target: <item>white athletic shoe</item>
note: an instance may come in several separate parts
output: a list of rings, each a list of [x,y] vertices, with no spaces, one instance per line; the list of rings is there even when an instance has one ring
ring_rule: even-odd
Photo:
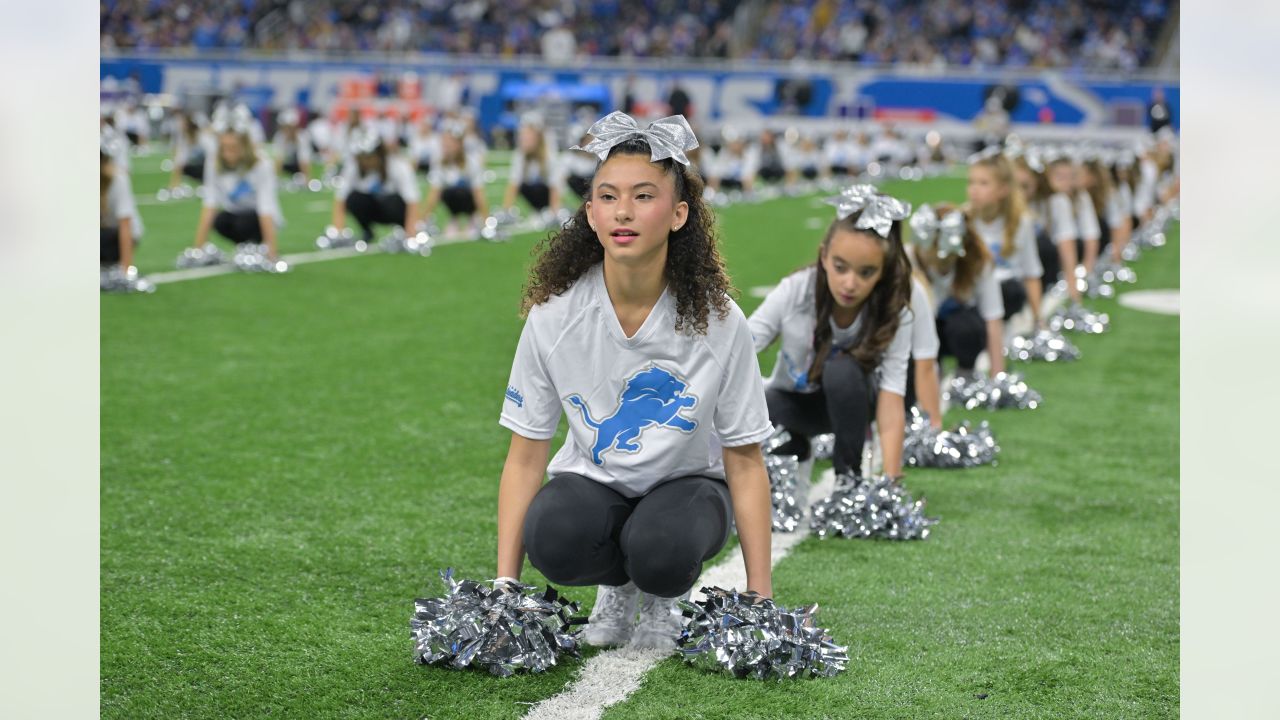
[[[604,647],[625,645],[632,636],[641,593],[634,583],[630,582],[622,586],[599,585],[595,605],[589,617],[588,624],[583,634],[583,639],[587,644]]]
[[[676,648],[676,641],[683,627],[682,616],[676,602],[681,598],[665,598],[642,592],[640,617],[631,636],[629,647],[639,649],[656,649],[671,651]],[[688,597],[690,593],[686,593],[684,597]]]

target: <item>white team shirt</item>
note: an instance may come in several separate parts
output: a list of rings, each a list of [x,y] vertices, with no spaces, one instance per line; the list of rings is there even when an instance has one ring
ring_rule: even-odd
[[[483,159],[479,154],[467,151],[463,165],[454,164],[444,165],[439,156],[433,160],[428,175],[428,181],[432,186],[441,187],[480,187],[483,183]]]
[[[302,164],[310,164],[312,160],[312,145],[309,131],[299,128],[294,139],[290,139],[282,132],[277,132],[273,140],[273,149],[277,157],[285,161],[296,155],[297,163]]]
[[[755,177],[759,167],[759,153],[754,145],[748,145],[741,154],[735,154],[725,147],[716,155],[712,164],[714,171],[713,175],[718,178],[736,180],[744,182]]]
[[[377,171],[361,175],[358,162],[354,157],[348,157],[344,164],[341,176],[342,181],[335,186],[335,198],[340,201],[345,200],[353,189],[372,195],[397,193],[408,205],[420,201],[420,190],[413,167],[407,158],[395,152],[386,155],[386,177]]]
[[[424,134],[416,133],[409,138],[408,149],[410,157],[416,162],[432,162],[434,158],[440,151],[440,144],[438,136],[433,133]]]
[[[568,151],[561,158],[561,163],[567,174],[580,177],[590,177],[594,175],[597,163],[597,158],[593,155],[579,151]]]
[[[820,387],[809,382],[808,371],[813,361],[813,338],[816,321],[813,296],[817,268],[810,266],[785,277],[768,295],[748,320],[749,327],[756,352],[764,350],[781,334],[781,343],[773,371],[765,383],[768,388],[801,393],[817,392]],[[879,388],[905,396],[908,358],[911,352],[913,335],[911,307],[903,307],[895,337],[885,351],[874,374]],[[846,349],[854,342],[865,318],[865,308],[848,328],[839,328],[831,319],[833,352]]]
[[[131,181],[128,173],[117,170],[108,188],[105,205],[102,209],[100,221],[103,228],[118,228],[122,220],[127,219],[131,220],[131,228],[132,234],[135,239],[141,238],[144,231],[142,220],[138,212],[134,196],[131,187]]]
[[[1061,244],[1065,242],[1073,242],[1080,237],[1076,214],[1070,198],[1065,193],[1055,193],[1048,198],[1046,225],[1049,229],[1051,240],[1056,244]]]
[[[976,217],[972,218],[973,227],[980,240],[986,244],[995,260],[995,278],[999,283],[1009,279],[1019,279],[1040,278],[1044,271],[1040,259],[1035,236],[1034,221],[1030,212],[1026,212],[1021,217],[1013,238],[1014,251],[1012,257],[1006,258],[1000,253],[1004,243],[1005,221],[1004,216],[998,216],[989,223]]]
[[[1130,220],[1133,214],[1133,192],[1127,183],[1118,183],[1108,199],[1107,220],[1109,226],[1115,228],[1127,220]]]
[[[824,146],[825,161],[827,166],[842,166],[850,169],[863,167],[867,164],[868,156],[867,148],[850,139],[842,141],[831,139]]]
[[[527,158],[523,152],[515,152],[512,156],[508,184],[512,186],[518,186],[524,183],[537,184],[546,184],[553,188],[561,186],[565,183],[565,179],[562,166],[555,154],[549,151],[545,165],[540,158]]]
[[[954,292],[954,271],[934,276],[929,276],[935,317],[941,310],[942,304],[951,298],[963,307],[976,306],[983,320],[995,320],[1002,319],[1004,314],[1003,298],[1000,287],[995,277],[992,264],[987,264],[975,280],[970,296],[966,298],[959,298]]]
[[[911,356],[915,359],[936,359],[940,347],[940,341],[937,333],[935,317],[928,293],[921,282],[913,275],[912,280],[911,308],[912,316]]]
[[[216,152],[206,156],[204,176],[205,195],[203,201],[203,206],[234,212],[253,211],[257,214],[271,217],[277,226],[284,226],[284,219],[278,200],[276,175],[273,164],[261,155],[249,171],[218,171]]]
[[[1089,193],[1081,189],[1076,195],[1075,210],[1077,214],[1077,222],[1081,239],[1100,239],[1101,231],[1096,208]]]
[[[628,497],[639,497],[664,481],[695,475],[724,479],[722,448],[760,443],[772,434],[760,371],[745,316],[733,301],[723,321],[712,310],[705,336],[675,333],[675,298],[668,287],[634,336],[625,338],[604,284],[602,264],[595,265],[564,293],[532,308],[519,340],[499,424],[520,435],[537,440],[552,439],[563,412],[570,427],[565,442],[548,465],[548,476],[573,472],[595,480]]]

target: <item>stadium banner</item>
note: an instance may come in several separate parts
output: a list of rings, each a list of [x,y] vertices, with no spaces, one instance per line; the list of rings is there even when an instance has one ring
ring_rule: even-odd
[[[1176,130],[1180,120],[1178,78],[1138,74],[1129,79],[1079,75],[1068,71],[992,70],[879,67],[831,63],[786,64],[702,63],[684,65],[592,58],[589,65],[552,65],[520,60],[459,60],[454,58],[362,56],[338,59],[315,56],[295,56],[120,54],[101,57],[102,100],[109,103],[127,87],[172,96],[179,101],[213,93],[239,95],[257,111],[300,104],[322,113],[389,106],[429,113],[464,104],[478,109],[481,128],[512,127],[522,107],[562,104],[567,114],[584,105],[597,114],[621,108],[628,96],[635,114],[664,113],[677,85],[689,99],[685,114],[698,123],[714,126],[729,118],[746,126],[769,124],[770,118],[839,119],[898,122],[973,122],[993,94],[999,94],[1012,123],[1067,127],[1135,129],[1144,125],[1147,105],[1156,86],[1163,89]]]

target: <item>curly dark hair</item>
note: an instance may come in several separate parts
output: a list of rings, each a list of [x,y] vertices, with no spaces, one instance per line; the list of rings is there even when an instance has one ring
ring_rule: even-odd
[[[903,246],[901,220],[893,222],[887,238],[882,238],[873,231],[858,229],[854,224],[861,214],[859,210],[843,219],[837,219],[830,225],[820,247],[816,267],[814,290],[815,325],[813,343],[815,355],[807,376],[813,383],[820,382],[823,368],[832,344],[831,314],[834,307],[834,298],[830,290],[822,258],[837,230],[854,233],[866,233],[877,239],[884,251],[884,264],[881,277],[860,311],[866,314],[850,347],[845,350],[867,374],[877,367],[898,329],[902,310],[909,305],[911,294],[911,265]]]
[[[675,331],[706,334],[711,310],[715,310],[719,319],[727,317],[731,295],[736,294],[727,273],[719,249],[719,241],[714,215],[703,200],[703,181],[696,171],[669,158],[655,163],[674,178],[676,197],[688,204],[688,215],[684,225],[669,235],[665,274],[676,301]],[[604,259],[604,249],[596,233],[588,224],[585,200],[573,217],[563,228],[548,234],[531,252],[536,258],[523,291],[520,314],[525,317],[531,308],[565,292],[589,269]],[[644,139],[636,138],[619,144],[610,150],[609,159],[616,155],[651,155],[650,146]]]

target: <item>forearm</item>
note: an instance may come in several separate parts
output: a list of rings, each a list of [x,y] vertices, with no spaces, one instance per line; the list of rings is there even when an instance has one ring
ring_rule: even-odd
[[[216,208],[206,206],[202,208],[196,232],[194,244],[197,248],[203,246],[207,241],[209,230],[212,224],[213,218],[216,212]]]
[[[772,597],[771,568],[771,548],[772,510],[768,477],[759,444],[734,447],[723,450],[727,483],[731,494],[735,520],[747,576],[747,590],[754,591],[766,597]]]
[[[1042,286],[1040,278],[1036,277],[1029,277],[1024,279],[1024,284],[1033,317],[1034,327],[1038,328],[1040,324],[1041,314]]]
[[[265,244],[268,246],[270,256],[274,258],[278,255],[276,226],[272,217],[264,214],[259,214],[258,218],[262,236]]]
[[[132,223],[130,218],[125,218],[120,221],[118,236],[120,260],[120,264],[121,268],[127,269],[133,265],[133,254],[134,246],[132,234]]]
[[[530,504],[541,486],[547,463],[549,441],[535,441],[513,434],[511,446],[503,470],[499,488],[498,507],[497,576],[519,579],[524,557],[523,536],[524,521]]]
[[[477,187],[472,190],[475,204],[481,217],[488,217],[490,213],[489,204],[482,187]]]
[[[1004,372],[1005,368],[1003,353],[1004,346],[1003,333],[1003,319],[997,318],[986,321],[987,331],[987,350],[990,361],[990,371],[993,376],[998,373]]]
[[[427,219],[432,218],[439,201],[441,193],[438,188],[432,188],[429,192],[426,200],[426,204],[423,213],[423,217]]]
[[[332,210],[331,223],[334,227],[340,230],[344,228],[346,216],[345,200],[341,199],[335,199]]]
[[[518,189],[516,185],[508,185],[504,193],[502,208],[506,210],[510,209],[514,203]]]
[[[883,474],[894,478],[901,473],[901,463],[905,426],[904,399],[902,395],[881,389],[878,396],[876,417],[881,445]]]
[[[418,220],[418,202],[414,202],[406,203],[406,208],[403,226],[407,234],[412,234],[415,230]]]
[[[562,206],[562,194],[559,186],[557,185],[550,188],[550,207],[552,211],[558,213]]]
[[[1077,263],[1077,256],[1075,243],[1072,239],[1064,242],[1057,243],[1057,249],[1059,256],[1062,275],[1067,287],[1069,297],[1076,303],[1080,303],[1080,294],[1076,283],[1075,270]]]
[[[940,428],[942,424],[942,412],[940,402],[940,390],[936,358],[918,359],[914,361],[915,384],[918,404],[929,416],[931,427]]]

